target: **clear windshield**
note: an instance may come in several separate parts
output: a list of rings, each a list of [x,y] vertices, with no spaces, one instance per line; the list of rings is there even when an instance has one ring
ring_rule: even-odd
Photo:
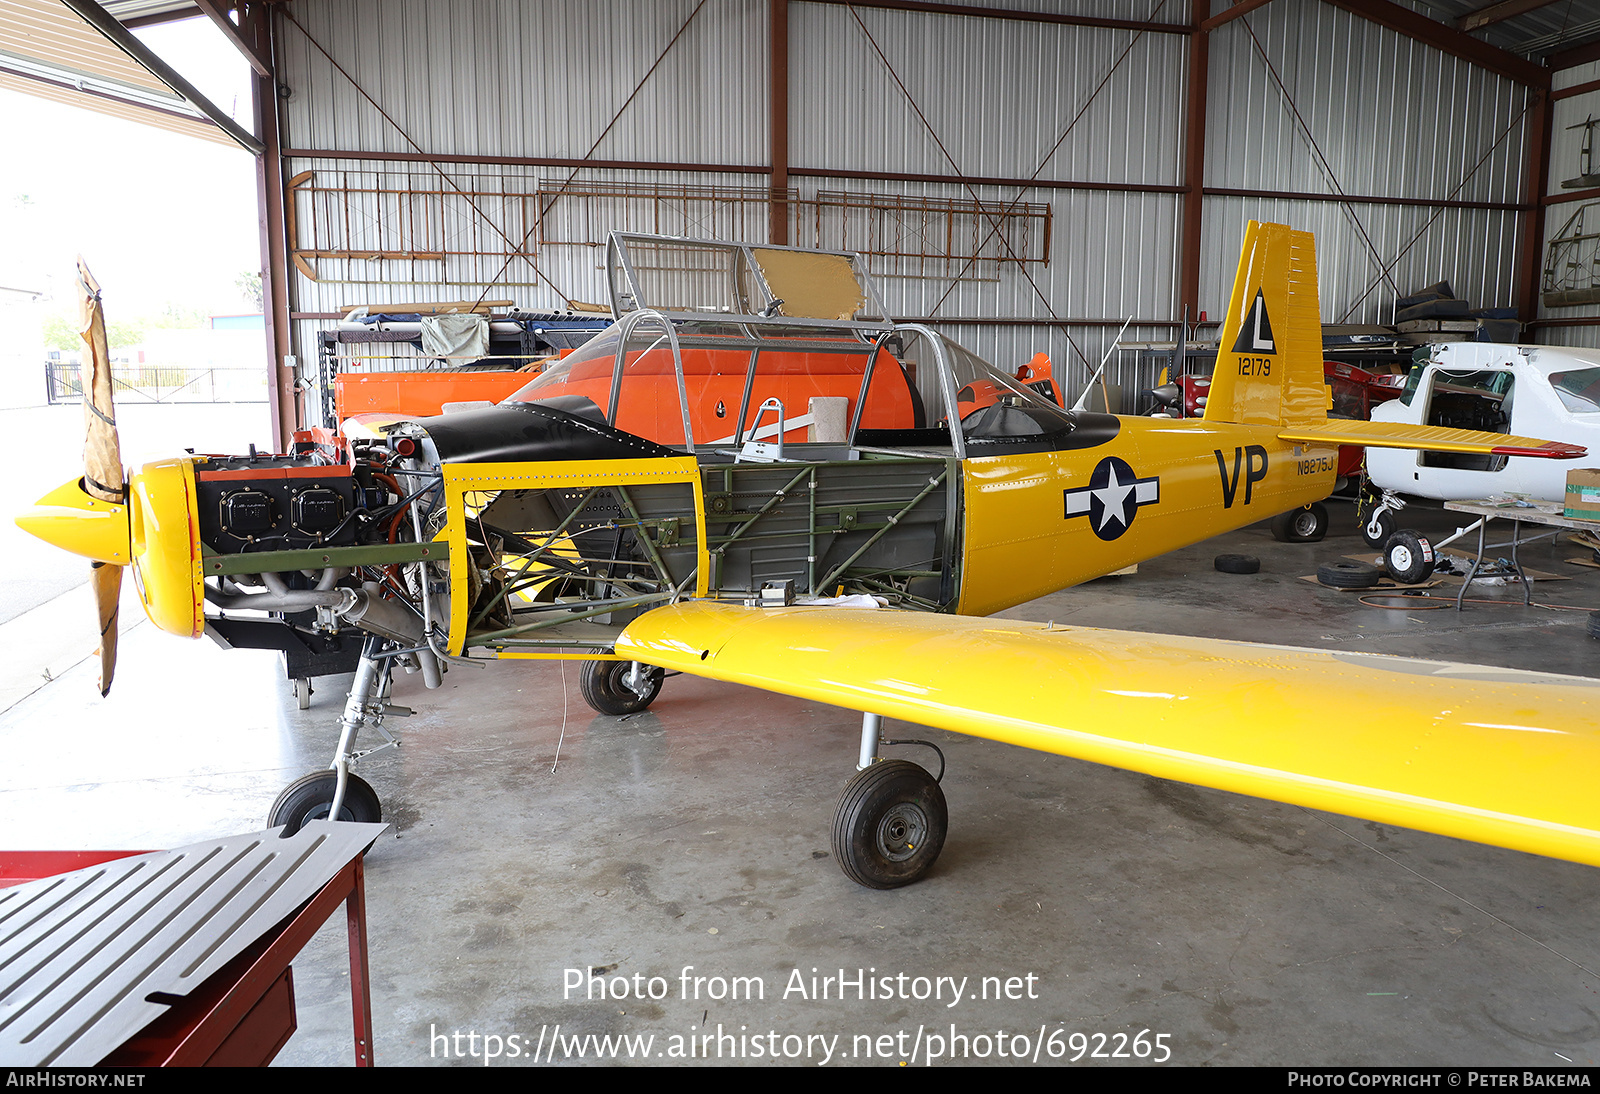
[[[919,408],[926,408],[917,427],[949,433],[952,402],[962,438],[979,444],[1040,438],[1073,428],[1073,420],[1058,402],[1059,390],[1050,378],[1048,359],[1041,355],[1009,372],[995,367],[951,339],[921,327],[898,328],[885,345],[917,394]],[[862,428],[872,428],[863,420]]]

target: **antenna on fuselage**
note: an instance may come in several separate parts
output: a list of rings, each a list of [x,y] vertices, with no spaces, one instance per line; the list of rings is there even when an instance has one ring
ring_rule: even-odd
[[[1087,409],[1087,400],[1097,381],[1101,381],[1109,358],[1117,347],[1123,334],[1133,318],[1131,314],[1119,330],[1118,334],[1106,351],[1098,368],[1071,409],[1075,411],[1081,411]],[[1109,402],[1103,387],[1102,394],[1102,401],[1109,413]]]

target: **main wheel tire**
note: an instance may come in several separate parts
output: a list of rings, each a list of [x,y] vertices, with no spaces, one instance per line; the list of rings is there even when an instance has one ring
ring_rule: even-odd
[[[1281,514],[1272,519],[1271,528],[1274,538],[1281,542],[1318,542],[1325,537],[1329,522],[1326,508],[1321,503],[1313,503],[1308,506]]]
[[[647,666],[648,684],[645,695],[641,696],[624,682],[633,662],[626,661],[596,661],[585,661],[580,676],[580,689],[586,703],[599,713],[617,716],[634,713],[647,709],[659,694],[664,680],[664,669]]]
[[[1377,567],[1364,563],[1349,561],[1343,561],[1321,565],[1318,569],[1317,576],[1319,582],[1327,587],[1352,589],[1357,588],[1370,588],[1378,585],[1382,573]]]
[[[1396,582],[1407,585],[1416,584],[1432,574],[1435,564],[1435,552],[1428,540],[1413,530],[1399,530],[1391,536],[1384,547],[1384,568]]]
[[[845,875],[860,885],[877,889],[897,888],[919,880],[931,868],[941,852],[946,835],[948,815],[943,791],[929,772],[917,764],[902,760],[878,761],[855,775],[844,789],[836,815],[832,839],[833,853]]]
[[[1214,567],[1218,572],[1234,574],[1253,574],[1259,572],[1261,565],[1260,559],[1256,556],[1237,554],[1221,554],[1214,557]]]
[[[1394,513],[1381,505],[1371,506],[1364,505],[1358,508],[1360,522],[1360,533],[1364,542],[1371,547],[1379,549],[1383,548],[1391,536],[1398,530]]]
[[[307,820],[327,819],[337,786],[337,772],[331,769],[311,773],[288,785],[273,803],[267,818],[268,827],[285,826],[284,836],[294,835]],[[345,796],[337,820],[376,824],[381,820],[381,807],[377,794],[365,780],[352,773],[347,775]]]

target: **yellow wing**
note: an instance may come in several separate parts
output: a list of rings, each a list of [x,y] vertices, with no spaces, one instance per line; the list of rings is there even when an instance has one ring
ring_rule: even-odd
[[[1448,663],[977,618],[829,608],[751,609],[701,602],[656,609],[629,624],[616,645],[617,654],[651,664],[1178,780],[1600,866],[1600,803],[1585,774],[1600,768],[1600,681]]]
[[[1374,447],[1427,449],[1433,451],[1567,459],[1580,458],[1588,453],[1584,446],[1486,431],[1476,431],[1401,423],[1339,419],[1329,419],[1315,424],[1289,427],[1279,430],[1278,437],[1287,442],[1359,445]]]

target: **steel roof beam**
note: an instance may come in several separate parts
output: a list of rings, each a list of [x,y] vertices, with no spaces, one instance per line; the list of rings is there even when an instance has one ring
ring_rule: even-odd
[[[1558,0],[1502,0],[1468,13],[1456,20],[1456,28],[1462,32],[1469,32],[1529,12],[1548,6]]]
[[[959,4],[926,2],[922,0],[811,0],[817,3],[856,8],[872,8],[932,14],[945,14],[984,18],[1163,33],[1188,34],[1195,28],[1188,24],[1116,19]]]
[[[1550,68],[1557,71],[1600,59],[1600,41],[1594,41],[1549,55],[1546,60]]]
[[[1550,70],[1508,51],[1487,43],[1386,0],[1324,0],[1353,14],[1516,81],[1537,88],[1549,88]]]
[[[245,58],[259,76],[273,78],[272,66],[256,49],[253,43],[246,40],[239,26],[228,18],[228,8],[214,0],[195,0],[196,5],[212,22]]]
[[[62,0],[62,2],[140,65],[214,122],[235,141],[254,155],[261,155],[265,149],[263,143],[242,127],[228,114],[213,104],[186,80],[135,37],[102,7],[91,0]]]
[[[187,7],[144,15],[131,16],[118,20],[127,28],[134,29],[201,17],[203,13],[199,8],[191,5]]]

